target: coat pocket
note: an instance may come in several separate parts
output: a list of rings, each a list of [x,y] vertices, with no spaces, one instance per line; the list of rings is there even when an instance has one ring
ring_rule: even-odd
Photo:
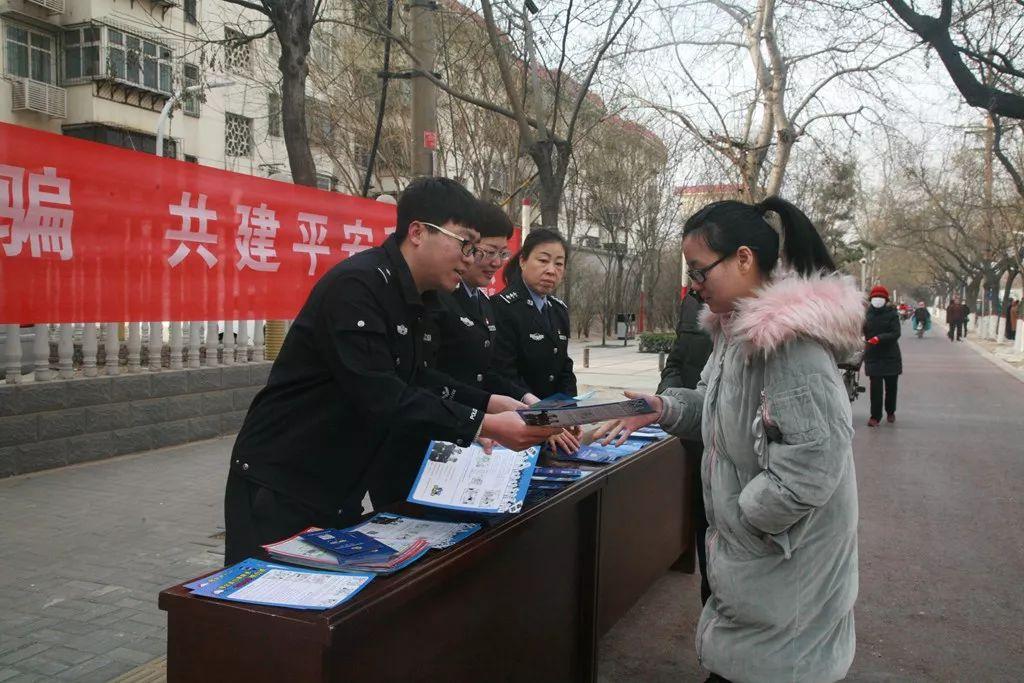
[[[810,387],[805,385],[776,394],[767,396],[764,413],[765,431],[777,429],[778,439],[771,435],[770,440],[793,445],[811,442],[820,438],[823,420],[819,410],[813,399]]]

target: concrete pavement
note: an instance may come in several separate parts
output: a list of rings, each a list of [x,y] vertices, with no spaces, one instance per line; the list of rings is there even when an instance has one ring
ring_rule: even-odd
[[[856,453],[861,500],[861,594],[857,609],[858,651],[850,681],[1017,680],[1024,665],[1024,527],[1024,385],[980,356],[971,347],[937,338],[903,340],[906,373],[901,382],[897,425],[866,429],[867,398],[855,402]],[[56,680],[106,681],[164,653],[165,617],[155,606],[158,590],[218,566],[222,555],[222,495],[231,438],[225,438],[0,481],[0,682]],[[671,573],[662,578],[602,642],[600,681],[703,681],[693,650],[693,631],[699,608],[697,577]],[[582,368],[582,344],[571,346],[581,386],[603,386],[602,395],[616,396],[619,388],[653,389],[657,382],[657,355],[636,353],[636,346],[591,349],[591,368]]]

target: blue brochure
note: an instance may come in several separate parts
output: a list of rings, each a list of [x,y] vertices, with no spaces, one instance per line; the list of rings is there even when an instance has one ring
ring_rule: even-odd
[[[362,562],[377,557],[387,557],[397,554],[397,550],[359,531],[351,530],[323,529],[315,531],[311,531],[300,534],[303,540],[340,557],[345,561],[358,561]]]
[[[479,444],[462,447],[447,442],[435,441],[430,443],[408,498],[409,502],[447,510],[493,515],[519,512],[522,508],[540,449],[535,447],[522,451],[513,451],[496,445],[488,455]]]
[[[610,464],[629,456],[649,445],[648,441],[631,439],[620,446],[610,445],[606,446],[596,443],[582,446],[578,451],[570,455],[564,455],[560,453],[555,457],[561,460],[594,464]]]
[[[367,585],[373,578],[373,574],[328,572],[283,565],[252,559],[248,559],[207,578],[217,578],[213,581],[201,580],[190,585],[199,584],[193,591],[194,595],[224,600],[297,609],[320,610],[334,607],[350,599]]]

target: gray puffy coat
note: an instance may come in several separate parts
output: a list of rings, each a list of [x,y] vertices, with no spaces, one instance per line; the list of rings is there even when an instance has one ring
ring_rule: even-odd
[[[779,275],[753,297],[743,300],[730,315],[703,314],[702,321],[714,337],[714,350],[696,390],[667,389],[662,426],[671,433],[686,437],[699,430],[706,446],[702,466],[705,505],[710,527],[707,536],[708,572],[713,594],[702,612],[695,637],[698,654],[704,667],[732,681],[823,683],[843,679],[855,655],[854,606],[858,588],[857,539],[858,505],[852,446],[851,407],[835,361],[862,346],[863,297],[848,277]]]

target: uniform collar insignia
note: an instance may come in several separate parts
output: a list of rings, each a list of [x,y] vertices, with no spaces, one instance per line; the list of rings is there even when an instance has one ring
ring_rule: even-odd
[[[541,333],[532,333],[529,335],[532,340],[536,341],[540,341],[544,339],[544,335]]]
[[[464,316],[459,318],[461,319],[460,320],[465,326],[470,327],[474,326],[474,322],[469,318]]]
[[[408,332],[408,328],[404,325],[397,325],[396,330],[400,335],[405,336]]]

